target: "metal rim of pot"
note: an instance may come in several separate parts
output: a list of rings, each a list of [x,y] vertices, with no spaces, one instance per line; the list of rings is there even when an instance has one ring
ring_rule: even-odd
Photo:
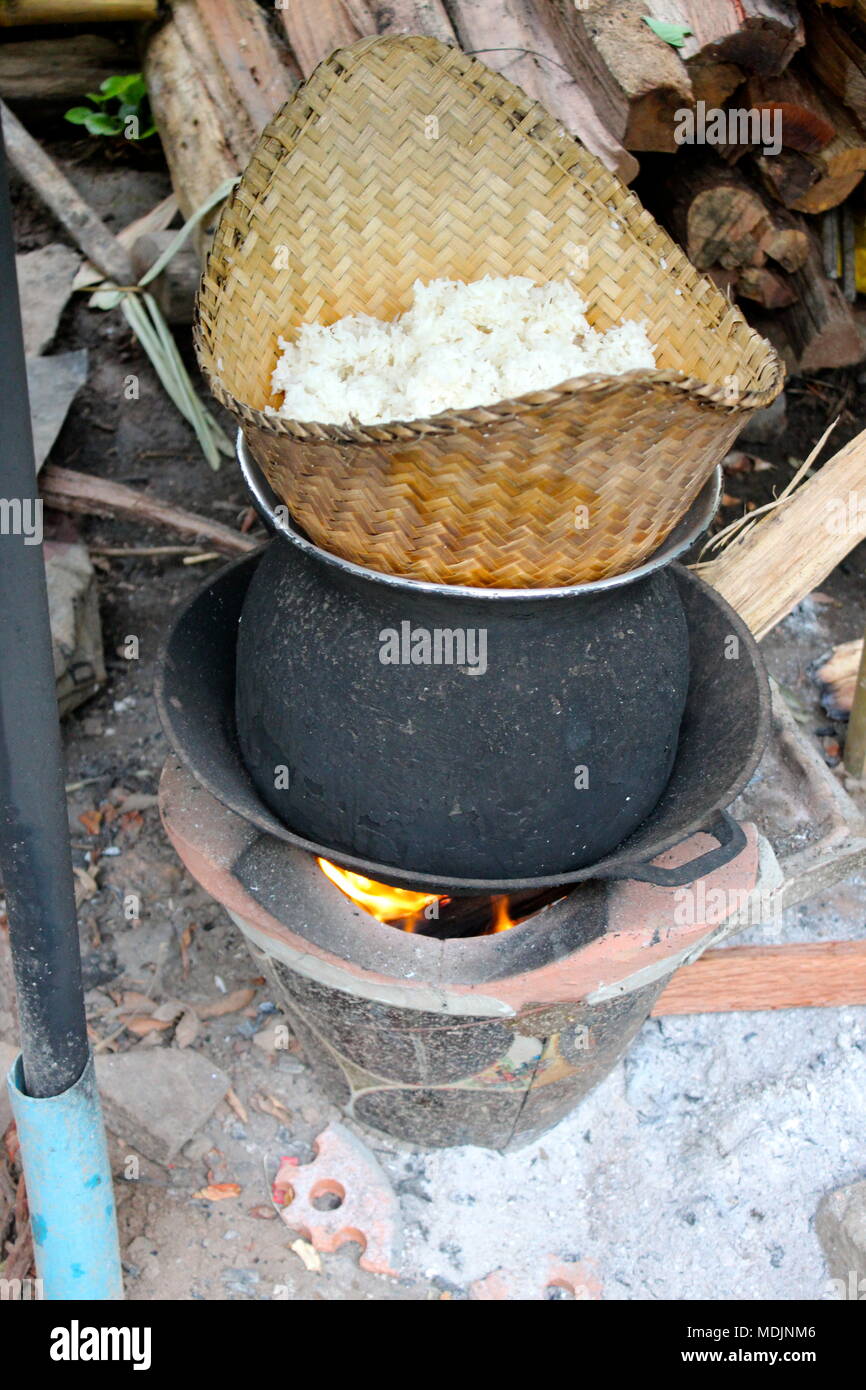
[[[487,600],[553,600],[606,591],[632,583],[664,567],[688,550],[709,527],[719,507],[723,478],[721,465],[717,465],[713,473],[689,508],[656,551],[641,565],[625,572],[582,584],[549,588],[483,588],[460,585],[439,584],[381,572],[344,559],[318,546],[281,513],[289,514],[287,508],[270,486],[249,449],[241,429],[237,432],[236,451],[241,472],[256,509],[268,529],[320,560],[346,572],[395,589]]]

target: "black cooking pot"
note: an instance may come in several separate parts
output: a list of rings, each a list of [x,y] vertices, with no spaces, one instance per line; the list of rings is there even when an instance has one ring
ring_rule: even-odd
[[[666,568],[614,587],[601,582],[563,590],[495,591],[428,585],[361,570],[305,542],[302,546],[281,537],[271,542],[253,576],[243,606],[237,650],[236,714],[241,753],[262,800],[297,834],[367,860],[437,876],[479,879],[518,878],[563,873],[597,861],[629,835],[654,808],[670,776],[689,683],[688,633],[678,587]]]
[[[689,571],[674,564],[669,571],[677,584],[688,624],[690,648],[689,693],[672,775],[656,807],[636,831],[603,860],[562,874],[480,879],[429,876],[339,851],[334,845],[303,837],[276,817],[257,793],[239,753],[235,714],[237,635],[241,608],[262,553],[258,551],[227,566],[209,580],[173,618],[155,673],[155,695],[163,726],[173,749],[205,789],[261,832],[261,842],[285,843],[333,861],[362,875],[417,891],[462,896],[533,893],[596,878],[634,879],[675,889],[729,863],[746,845],[745,833],[725,811],[750,778],[760,760],[769,735],[769,694],[766,674],[756,642],[744,623],[715,590]],[[658,866],[657,857],[701,830],[719,843],[675,867]],[[257,858],[251,870],[259,894],[266,900],[272,889],[268,868]]]

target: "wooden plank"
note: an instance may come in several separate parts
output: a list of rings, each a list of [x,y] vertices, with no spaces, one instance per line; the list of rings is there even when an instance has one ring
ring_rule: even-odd
[[[866,431],[862,432],[831,458],[778,508],[756,522],[749,534],[733,539],[718,558],[698,568],[700,573],[732,605],[759,639],[765,635],[825,579],[841,560],[866,537],[866,508],[851,507],[851,498],[866,495]]]
[[[676,972],[654,1006],[652,1016],[662,1016],[754,1010],[776,1010],[804,1007],[837,1007],[866,1004],[866,941],[834,941],[764,946],[739,946],[707,950],[698,960]]]

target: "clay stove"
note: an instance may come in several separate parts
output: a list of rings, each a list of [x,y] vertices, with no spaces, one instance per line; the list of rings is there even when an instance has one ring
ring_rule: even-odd
[[[314,855],[263,833],[207,792],[177,758],[168,759],[159,797],[166,831],[188,870],[233,918],[261,970],[268,976],[319,1082],[335,1104],[360,1125],[422,1148],[470,1144],[506,1151],[529,1143],[563,1118],[616,1064],[642,1025],[674,970],[735,927],[759,885],[760,841],[753,826],[745,826],[746,847],[726,866],[702,878],[702,892],[631,882],[585,881],[507,929],[441,939],[377,920],[325,876]],[[695,857],[713,843],[700,833],[660,857],[660,865],[674,867]],[[704,919],[704,904],[715,904],[712,923]]]

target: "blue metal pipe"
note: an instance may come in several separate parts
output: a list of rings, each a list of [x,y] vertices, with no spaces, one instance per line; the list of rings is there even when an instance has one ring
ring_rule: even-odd
[[[112,1179],[92,1056],[78,1081],[60,1095],[40,1098],[28,1096],[23,1089],[23,1066],[19,1055],[7,1079],[12,1111],[16,1122],[25,1175],[38,1278],[42,1281],[42,1295],[49,1300],[120,1300],[123,1290]]]

